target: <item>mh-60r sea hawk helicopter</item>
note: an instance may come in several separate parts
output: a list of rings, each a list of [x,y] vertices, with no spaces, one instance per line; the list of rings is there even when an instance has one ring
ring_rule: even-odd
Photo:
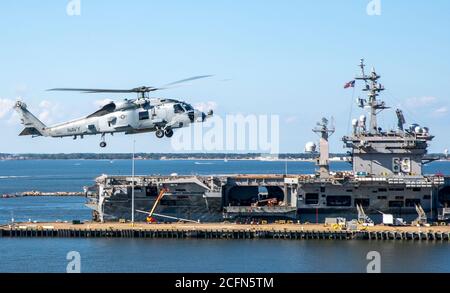
[[[15,109],[18,113],[25,128],[20,134],[20,136],[31,136],[35,137],[39,136],[60,138],[67,137],[79,138],[83,139],[85,135],[101,135],[101,140],[100,147],[105,148],[107,145],[105,141],[105,135],[123,132],[126,134],[133,134],[150,132],[154,132],[158,138],[168,137],[172,137],[174,129],[188,126],[192,123],[203,122],[214,114],[212,110],[207,113],[194,109],[190,104],[180,101],[172,99],[150,98],[149,93],[168,88],[186,82],[211,76],[197,76],[168,84],[162,88],[150,87],[142,87],[126,90],[96,89],[56,88],[48,91],[75,91],[85,93],[137,93],[138,98],[130,100],[126,99],[116,102],[110,102],[94,113],[86,117],[48,127],[27,110],[26,104],[20,101],[16,102]]]

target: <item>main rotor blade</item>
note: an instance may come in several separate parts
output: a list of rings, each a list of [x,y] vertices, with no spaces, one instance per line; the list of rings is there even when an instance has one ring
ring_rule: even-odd
[[[131,93],[135,91],[133,90],[122,90],[116,89],[118,90],[112,89],[91,89],[73,88],[53,88],[55,89],[50,89],[47,91],[73,91],[87,93]]]
[[[214,75],[203,75],[201,76],[196,76],[181,80],[170,83],[163,86],[163,88],[168,87],[175,85],[176,85],[191,81],[201,79],[212,77]]]
[[[154,87],[150,87],[144,86],[131,89],[97,89],[75,88],[58,88],[50,89],[47,91],[72,91],[86,93],[146,93],[161,90],[167,89],[177,85],[191,81],[205,78],[212,77],[212,75],[204,75],[200,76],[196,76],[166,84],[165,86],[158,88]]]

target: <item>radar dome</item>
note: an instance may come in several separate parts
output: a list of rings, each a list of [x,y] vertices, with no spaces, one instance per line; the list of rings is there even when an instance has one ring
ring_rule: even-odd
[[[315,152],[317,147],[315,143],[313,142],[308,142],[307,144],[306,142],[305,148],[305,152],[310,153],[311,153]]]

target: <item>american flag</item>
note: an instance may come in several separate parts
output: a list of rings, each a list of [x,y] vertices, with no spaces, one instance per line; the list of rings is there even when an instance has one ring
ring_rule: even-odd
[[[353,88],[355,87],[355,82],[357,81],[353,80],[349,82],[344,85],[344,89]]]

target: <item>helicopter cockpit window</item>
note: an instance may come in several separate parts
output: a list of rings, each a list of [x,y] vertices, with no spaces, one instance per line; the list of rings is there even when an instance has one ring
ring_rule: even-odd
[[[116,106],[115,103],[112,102],[104,106],[100,109],[87,117],[88,118],[96,117],[100,117],[114,112],[116,110]]]
[[[187,104],[183,104],[184,109],[189,112],[194,110],[194,109],[191,105]]]
[[[174,112],[177,113],[182,113],[186,111],[181,106],[180,104],[179,104],[175,104],[174,107]]]
[[[140,112],[139,115],[139,120],[147,120],[151,117],[149,117],[149,112],[147,111],[143,111],[145,112]]]

